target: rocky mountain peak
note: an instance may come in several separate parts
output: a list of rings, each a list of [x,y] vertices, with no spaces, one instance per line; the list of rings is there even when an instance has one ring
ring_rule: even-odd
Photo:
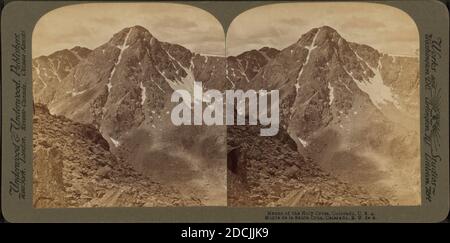
[[[70,51],[71,51],[81,59],[84,58],[88,57],[87,56],[92,50],[89,49],[84,47],[76,46],[70,49]]]
[[[268,47],[264,47],[258,50],[261,52],[262,52],[271,58],[275,57],[280,51],[280,50],[274,48]]]
[[[329,26],[326,25],[316,28],[317,29],[323,34],[330,36],[339,36],[340,38],[340,35],[337,30]]]
[[[327,42],[333,42],[338,44],[342,44],[343,39],[339,33],[334,28],[327,26],[323,26],[318,28],[314,28],[302,35],[300,39],[297,42],[298,45],[303,46],[319,46]]]
[[[141,26],[138,25],[134,26],[125,28],[113,35],[112,39],[108,42],[114,45],[119,46],[123,45],[128,46],[133,44],[137,42],[150,42],[152,45],[152,42],[157,41],[149,31],[145,28]]]

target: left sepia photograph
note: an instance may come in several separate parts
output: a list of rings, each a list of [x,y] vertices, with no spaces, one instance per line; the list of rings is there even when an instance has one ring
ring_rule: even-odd
[[[120,207],[220,206],[227,206],[227,167],[226,127],[193,126],[183,127],[175,126],[171,121],[171,112],[174,105],[171,101],[172,92],[179,88],[193,90],[194,82],[201,81],[206,88],[224,89],[227,84],[225,77],[225,36],[222,26],[215,17],[203,10],[189,5],[161,3],[96,3],[72,5],[56,9],[41,17],[33,30],[32,49],[33,53],[32,68],[34,112],[33,119],[33,207],[39,208]]]

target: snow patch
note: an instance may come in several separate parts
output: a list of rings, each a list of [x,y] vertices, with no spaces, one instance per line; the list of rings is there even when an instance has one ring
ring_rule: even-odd
[[[88,90],[87,89],[77,92],[74,90],[73,89],[71,93],[72,97],[80,95],[86,92]]]
[[[349,73],[344,69],[352,78],[360,89],[364,92],[368,94],[373,104],[379,109],[381,109],[381,105],[385,105],[388,102],[392,103],[396,108],[399,108],[399,102],[396,100],[395,95],[390,87],[386,86],[382,78],[381,71],[382,65],[380,59],[378,62],[378,66],[375,68],[373,68],[363,59],[354,51],[353,51],[357,57],[361,61],[365,63],[367,67],[369,67],[374,74],[374,77],[366,79],[367,80],[358,81]]]
[[[194,68],[195,70],[195,65],[193,61],[193,58],[191,58],[190,64],[193,70]]]
[[[142,81],[140,82],[141,96],[141,105],[144,105],[146,98],[146,87],[144,87]]]
[[[379,68],[371,70],[376,75],[368,80],[359,81],[354,78],[350,73],[348,73],[353,79],[359,88],[364,92],[369,95],[369,97],[374,105],[380,110],[382,105],[386,104],[387,102],[391,102],[397,109],[399,105],[398,101],[394,97],[394,95],[390,87],[386,86],[383,81]]]
[[[109,81],[107,85],[108,91],[109,94],[112,87],[111,81],[110,83]]]
[[[379,67],[371,70],[375,73],[375,76],[369,80],[369,82],[358,83],[358,87],[368,94],[377,107],[380,108],[380,105],[387,103],[385,102],[390,102],[398,108],[399,104],[394,95],[391,88],[385,85],[382,78],[380,70],[381,68],[381,63],[379,63]]]
[[[119,141],[114,139],[111,137],[110,138],[111,142],[113,143],[115,147],[117,147],[121,145]]]
[[[195,78],[192,69],[192,62],[190,67],[188,68],[185,67],[166,51],[166,53],[172,61],[176,62],[186,73],[187,75],[184,77],[175,78],[175,80],[172,80],[168,78],[167,77],[162,71],[162,73],[158,71],[163,77],[169,85],[173,90],[180,90],[178,89],[186,90],[193,96],[194,92],[194,88]]]
[[[316,39],[320,31],[320,28],[316,33],[314,37],[310,46],[304,46],[308,51],[308,53],[306,59],[303,64],[300,71],[299,72],[297,76],[297,85],[299,82],[299,80],[303,72],[306,65],[308,64],[311,52],[316,48],[318,47],[315,45]]]
[[[298,91],[300,87],[299,83],[297,82],[295,85],[296,91],[298,94]]]
[[[109,76],[108,81],[107,88],[108,86],[108,92],[109,94],[112,87],[112,85],[111,80],[116,70],[116,66],[121,63],[120,62],[124,51],[125,50],[130,46],[128,45],[126,45],[129,37],[131,33],[133,28],[130,28],[130,29],[127,34],[122,45],[116,47],[120,49],[120,52],[117,61],[116,61],[112,70]]]
[[[329,95],[329,104],[330,106],[333,102],[335,97],[334,96],[334,88],[330,85],[332,84],[328,83]]]
[[[303,147],[307,147],[309,144],[307,141],[302,139],[303,138],[298,137],[298,139],[303,146]]]

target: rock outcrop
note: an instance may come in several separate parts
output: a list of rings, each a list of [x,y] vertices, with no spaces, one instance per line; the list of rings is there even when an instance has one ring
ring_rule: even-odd
[[[140,207],[201,205],[201,201],[195,198],[187,197],[183,198],[179,196],[179,192],[169,186],[164,186],[137,172],[129,165],[110,152],[108,143],[97,130],[94,126],[81,124],[60,116],[51,115],[46,107],[41,104],[36,104],[33,125],[33,206],[40,208],[95,207]]]

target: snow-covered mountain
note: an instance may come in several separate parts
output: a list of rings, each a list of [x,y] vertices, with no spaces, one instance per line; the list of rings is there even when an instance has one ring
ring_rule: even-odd
[[[105,136],[109,136],[112,141],[119,141],[121,135],[133,127],[138,127],[145,124],[150,127],[157,126],[162,116],[166,117],[170,107],[168,100],[174,89],[182,88],[192,90],[194,80],[203,81],[206,87],[223,89],[224,81],[225,58],[221,57],[210,57],[196,54],[179,45],[162,42],[153,37],[149,31],[139,25],[123,30],[117,33],[106,43],[93,50],[87,55],[83,55],[81,60],[76,58],[71,51],[61,51],[65,56],[58,52],[48,57],[41,57],[34,60],[35,100],[47,104],[52,113],[62,115],[79,122],[96,124]],[[49,65],[56,65],[53,56],[63,56],[64,60],[69,60],[62,66],[57,65],[54,69],[48,69],[41,60],[52,60]],[[41,94],[52,94],[51,98]],[[55,70],[62,69],[61,73]]]

